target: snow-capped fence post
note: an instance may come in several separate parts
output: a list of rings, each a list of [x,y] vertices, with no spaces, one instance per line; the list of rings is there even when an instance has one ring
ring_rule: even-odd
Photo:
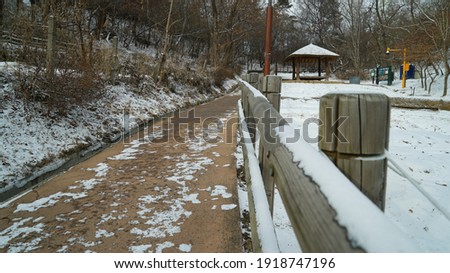
[[[269,205],[270,211],[273,215],[274,203],[275,188],[274,177],[274,170],[271,164],[270,160],[266,160],[267,156],[267,152],[265,148],[269,143],[264,143],[268,139],[265,137],[260,137],[259,142],[260,140],[259,149],[260,169],[263,177],[264,185],[265,190]],[[260,78],[261,93],[265,96],[276,111],[279,112],[280,110],[281,88],[282,78],[278,76],[268,75]],[[274,124],[265,124],[265,126],[271,126]]]
[[[258,90],[262,90],[263,86],[263,81],[265,77],[264,74],[260,73],[258,75],[258,82],[256,87]]]
[[[54,60],[55,40],[55,21],[54,16],[49,16],[48,23],[48,28],[47,47],[46,64],[46,68],[47,76],[51,77],[54,73]]]
[[[254,146],[255,146],[256,136],[256,126],[255,121],[249,108],[250,106],[248,101],[248,97],[243,94],[242,94],[241,98],[242,100],[243,110],[246,117],[246,121],[248,129],[248,132],[251,138],[251,140]],[[244,80],[254,87],[257,88],[259,74],[253,72],[248,74],[244,75]]]
[[[280,107],[281,91],[282,78],[279,76],[268,75],[263,78],[261,92],[269,101],[272,105],[278,112],[280,111]]]
[[[253,87],[258,88],[258,86],[259,74],[254,72],[253,72],[249,74],[248,73],[247,80],[248,78],[247,82],[251,84]]]
[[[390,105],[389,98],[383,94],[372,93],[342,94],[331,93],[322,97],[320,101],[320,108],[319,147],[333,162],[354,184],[361,191],[375,204],[384,211],[385,203],[386,180],[387,172],[387,161],[384,150],[388,150],[390,118]]]

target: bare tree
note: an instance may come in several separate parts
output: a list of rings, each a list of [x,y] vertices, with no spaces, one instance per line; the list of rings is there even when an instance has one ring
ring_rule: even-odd
[[[441,61],[444,66],[444,79],[443,96],[448,95],[448,80],[450,72],[449,48],[450,46],[450,2],[447,0],[435,0],[424,2],[411,0],[412,19],[416,27],[423,31],[434,46],[436,52],[440,57]]]
[[[203,0],[204,8],[207,18],[207,23],[209,31],[209,55],[212,67],[221,68],[229,68],[233,62],[233,58],[236,54],[236,49],[238,44],[244,41],[250,28],[244,25],[254,25],[254,23],[261,15],[257,1],[247,0],[232,0],[228,1],[210,0]],[[255,11],[257,13],[255,18]]]
[[[369,34],[367,30],[368,22],[372,15],[372,5],[363,0],[346,0],[341,2],[341,13],[343,20],[341,25],[340,34],[342,45],[345,49],[341,55],[346,56],[350,59],[355,73],[361,76],[363,65],[363,58],[368,55],[366,51],[369,38]]]
[[[163,49],[163,50],[160,57],[159,63],[156,70],[155,71],[154,77],[155,81],[161,82],[163,80],[164,76],[164,66],[166,61],[168,49],[169,47],[170,30],[172,22],[171,20],[173,7],[174,0],[170,0],[170,4],[167,19],[164,36]]]
[[[324,46],[332,44],[332,40],[336,37],[341,21],[341,15],[339,9],[339,1],[335,0],[327,0],[323,1],[319,0],[303,0],[301,4],[301,9],[295,11],[296,15],[299,19],[299,21],[304,27],[308,35],[316,41],[313,41],[321,46]]]
[[[391,1],[375,0],[375,9],[377,21],[377,30],[380,34],[379,40],[380,44],[380,48],[384,49],[390,46],[395,43],[399,40],[403,39],[402,35],[399,35],[402,31],[407,29],[404,26],[407,19],[407,12],[405,9],[407,5],[400,1]]]

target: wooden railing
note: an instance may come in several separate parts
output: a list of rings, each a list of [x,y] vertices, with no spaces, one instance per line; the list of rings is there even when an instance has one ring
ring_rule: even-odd
[[[31,37],[26,37],[22,35],[18,35],[12,32],[4,31],[0,31],[0,44],[8,44],[20,47],[25,47],[43,51],[46,55],[46,65],[45,63],[46,72],[50,75],[54,74],[57,53],[63,55],[67,53],[80,52],[82,49],[83,44],[69,43],[61,40],[61,38],[56,34],[61,31],[57,31],[56,22],[54,16],[49,16],[47,26],[40,26],[41,28],[45,28],[47,32],[47,38]],[[118,39],[115,35],[112,39],[112,49],[106,49],[111,51],[110,58],[110,82],[115,82],[120,66],[118,58]],[[96,50],[100,49],[100,47],[96,47],[93,45]],[[71,40],[75,42],[75,39]]]
[[[2,31],[1,34],[0,38],[0,42],[5,43],[9,43],[14,45],[21,46],[26,43],[27,43],[25,38],[23,36],[14,34],[15,33],[4,31]],[[47,40],[45,39],[35,37],[31,37],[29,40],[29,45],[33,47],[41,48],[45,48]]]
[[[25,37],[22,35],[18,35],[12,32],[8,31],[0,31],[0,43],[6,43],[17,46],[22,46],[26,45],[34,48],[45,49],[47,48],[48,38],[30,37]],[[72,50],[76,50],[78,46],[74,43],[70,43],[61,41],[56,39],[55,44],[58,50],[65,50],[69,49]]]
[[[273,94],[281,89],[281,80],[274,76],[260,77],[254,75],[247,75],[240,82],[242,97],[240,102],[241,138],[243,143],[246,172],[246,178],[248,185],[250,216],[252,223],[252,239],[254,252],[277,252],[279,247],[275,244],[273,224],[266,220],[273,211],[273,200],[275,188],[279,192],[294,232],[303,252],[416,252],[417,248],[390,222],[379,208],[373,203],[330,161],[328,157],[297,137],[296,132],[280,114],[263,94],[269,95],[271,101],[279,104],[279,95]],[[254,87],[261,86],[262,93]],[[261,196],[266,196],[265,200],[261,200]]]

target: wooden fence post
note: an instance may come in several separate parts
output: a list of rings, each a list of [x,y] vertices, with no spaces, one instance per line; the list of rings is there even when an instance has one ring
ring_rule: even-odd
[[[389,98],[383,94],[374,93],[352,94],[335,94],[324,95],[320,101],[319,147],[352,182],[373,202],[384,212],[387,170],[387,160],[384,155],[389,143],[390,109]]]
[[[270,160],[270,152],[265,150],[264,146],[265,147],[274,143],[264,143],[271,139],[264,136],[264,133],[261,133],[259,149],[259,156],[260,168],[262,175],[264,183],[265,190],[269,205],[270,211],[273,216],[275,186],[274,175],[274,168]],[[261,90],[260,88],[261,93],[265,96],[277,112],[279,113],[280,109],[281,87],[282,80],[280,76],[267,75],[269,76],[264,76],[259,79]],[[267,123],[263,121],[264,126],[272,127],[277,125],[275,124],[271,124],[270,121]],[[267,128],[263,131],[271,130],[273,128]]]
[[[264,77],[265,77],[263,73],[259,73],[258,76],[257,89],[261,91],[263,87],[263,81]]]
[[[263,78],[261,91],[264,95],[278,112],[280,112],[280,106],[281,90],[282,78],[278,76],[268,75]]]
[[[119,64],[118,57],[118,37],[116,36],[115,35],[112,39],[112,54],[111,67],[110,78],[111,84],[114,84],[118,73],[118,68]]]
[[[255,148],[256,135],[257,133],[256,127],[256,123],[254,118],[249,110],[248,98],[243,92],[241,96],[243,105],[244,112],[246,116],[246,120],[248,128],[249,133],[253,144]],[[258,82],[258,73],[253,73],[246,74],[246,81],[251,85],[256,88],[257,88]]]
[[[54,60],[55,40],[55,21],[54,16],[49,16],[48,23],[48,30],[47,47],[46,66],[47,76],[53,76],[54,74]]]
[[[251,84],[254,87],[258,89],[258,81],[259,77],[258,73],[253,73],[255,72],[248,74],[248,80],[247,82]]]

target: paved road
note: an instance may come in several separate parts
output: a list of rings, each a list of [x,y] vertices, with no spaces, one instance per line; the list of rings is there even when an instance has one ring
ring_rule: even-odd
[[[157,123],[147,130],[104,151],[63,173],[6,206],[0,207],[0,252],[242,252],[242,243],[239,213],[234,152],[236,144],[236,96],[227,96],[181,113],[177,117]]]

